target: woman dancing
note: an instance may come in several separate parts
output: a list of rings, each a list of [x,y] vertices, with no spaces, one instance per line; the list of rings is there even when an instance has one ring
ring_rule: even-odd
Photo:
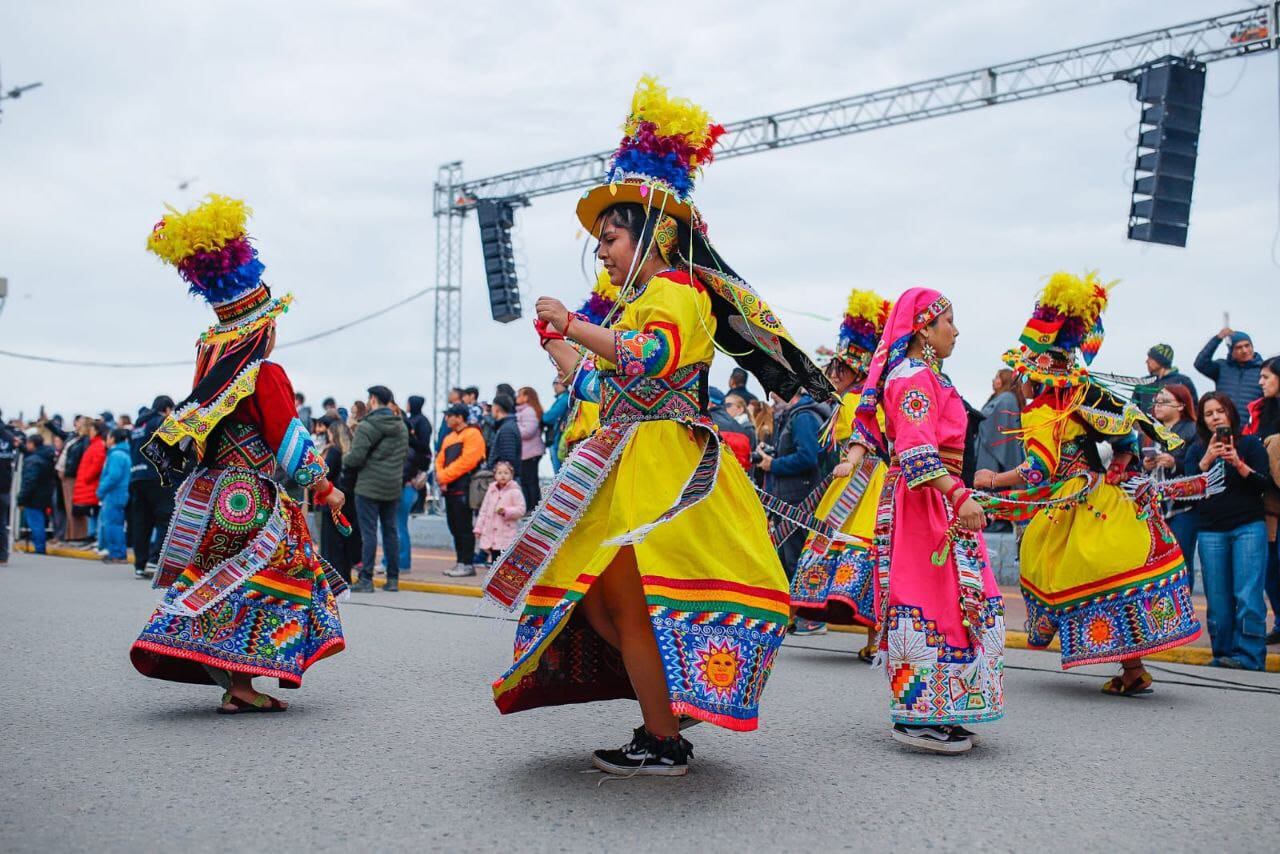
[[[278,466],[339,518],[345,495],[331,483],[305,426],[297,419],[294,393],[284,369],[268,360],[275,345],[276,317],[288,309],[291,295],[275,298],[260,279],[264,268],[244,229],[249,210],[242,201],[211,194],[204,203],[184,214],[173,211],[162,218],[149,237],[148,248],[179,271],[192,293],[205,298],[219,319],[198,341],[193,391],[163,422],[143,451],[165,480],[190,469],[177,493],[175,514],[164,544],[154,586],[168,589],[131,651],[132,664],[144,676],[181,682],[220,685],[224,690],[218,713],[283,712],[288,704],[253,689],[253,676],[274,677],[282,687],[297,688],[310,665],[345,648],[335,596],[346,590],[346,581],[321,558],[311,539],[302,508],[271,478]]]
[[[680,735],[681,722],[708,721],[733,730],[756,729],[759,700],[789,619],[786,578],[769,539],[764,510],[742,468],[722,450],[707,414],[707,372],[717,346],[731,354],[767,388],[789,398],[803,385],[822,399],[831,397],[830,385],[794,344],[770,309],[730,268],[707,240],[705,222],[689,200],[697,170],[709,161],[721,128],[690,102],[671,98],[653,79],[644,77],[636,91],[623,142],[612,160],[607,182],[586,193],[577,205],[578,219],[599,241],[595,255],[621,293],[614,319],[607,327],[570,312],[560,301],[545,297],[537,301],[539,336],[578,399],[599,400],[601,427],[575,449],[521,535],[496,564],[486,584],[486,595],[508,608],[523,604],[512,667],[494,683],[495,701],[502,712],[566,703],[635,697],[644,721],[622,749],[595,751],[592,762],[607,774],[686,774],[692,746]]]

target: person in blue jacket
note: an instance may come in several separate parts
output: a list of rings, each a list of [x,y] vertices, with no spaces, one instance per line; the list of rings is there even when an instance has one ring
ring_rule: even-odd
[[[111,563],[125,563],[127,556],[125,533],[125,512],[128,504],[132,465],[130,445],[130,430],[123,428],[115,428],[109,433],[106,439],[108,452],[97,490],[97,494],[101,507],[102,540],[107,551],[104,562]]]
[[[569,393],[562,383],[555,381],[553,387],[555,398],[551,405],[543,412],[542,421],[545,433],[545,444],[548,449],[554,472],[558,472],[562,463],[559,453],[559,444],[564,431],[569,409]]]
[[[754,460],[757,466],[767,473],[765,489],[769,493],[789,503],[798,505],[818,486],[823,473],[821,469],[822,451],[819,436],[823,425],[831,417],[831,410],[824,404],[818,403],[807,393],[801,392],[784,412],[777,426],[775,448],[759,444]],[[793,531],[779,546],[779,555],[788,579],[793,578],[805,539],[804,531]]]
[[[1216,390],[1230,397],[1241,417],[1243,426],[1248,424],[1249,414],[1249,404],[1261,397],[1259,381],[1263,360],[1256,352],[1251,337],[1245,332],[1224,328],[1206,344],[1194,361],[1194,366],[1198,372],[1215,381]],[[1229,342],[1229,358],[1221,359],[1213,358],[1219,344],[1224,341]]]

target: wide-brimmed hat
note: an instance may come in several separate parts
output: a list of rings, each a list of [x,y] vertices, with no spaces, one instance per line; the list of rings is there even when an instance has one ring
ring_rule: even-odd
[[[600,216],[610,205],[632,202],[664,213],[691,225],[700,219],[691,199],[695,181],[701,171],[713,158],[713,148],[725,129],[714,121],[704,109],[683,98],[673,98],[654,77],[646,75],[637,84],[628,118],[623,126],[624,137],[610,160],[604,182],[584,193],[577,205],[577,215],[584,228],[597,237]]]

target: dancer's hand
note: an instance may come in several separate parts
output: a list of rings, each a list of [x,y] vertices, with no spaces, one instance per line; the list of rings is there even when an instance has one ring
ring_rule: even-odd
[[[334,487],[325,500],[325,504],[329,507],[331,512],[340,512],[345,504],[345,495],[338,487]]]
[[[996,488],[996,472],[988,469],[980,469],[975,472],[973,484],[976,488],[988,490]]]
[[[848,461],[843,461],[836,465],[832,473],[834,477],[840,478],[849,477],[853,471],[853,467]]]
[[[536,302],[535,307],[538,319],[548,324],[558,332],[563,334],[569,322],[569,312],[561,301],[551,297],[540,297]]]
[[[977,531],[986,527],[986,519],[984,510],[971,495],[962,503],[957,512],[957,517],[961,526],[967,529]]]

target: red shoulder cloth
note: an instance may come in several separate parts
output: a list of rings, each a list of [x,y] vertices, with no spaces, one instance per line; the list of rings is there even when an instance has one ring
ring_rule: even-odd
[[[677,270],[668,270],[658,274],[663,278],[678,284],[691,286],[700,291],[705,291],[704,287],[700,281],[693,277],[688,272]]]

